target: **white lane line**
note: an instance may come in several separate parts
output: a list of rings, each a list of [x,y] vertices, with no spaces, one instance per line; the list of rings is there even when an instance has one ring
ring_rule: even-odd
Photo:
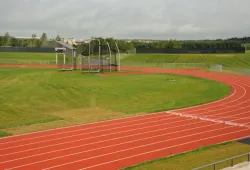
[[[184,130],[177,132],[173,132],[165,134],[158,135],[150,137],[140,139],[131,141],[128,141],[126,142],[113,145],[110,145],[98,148],[93,149],[80,152],[72,154],[64,155],[62,156],[49,159],[36,162],[33,162],[29,164],[29,165],[45,162],[58,159],[61,158],[67,157],[71,156],[85,153],[98,150],[103,149],[109,148],[112,147],[126,144],[131,143],[132,143],[145,140],[148,139],[150,139],[158,137],[165,136],[181,132],[186,131],[190,131],[188,130]],[[209,125],[212,126],[217,125],[219,124],[215,124],[213,125]],[[172,140],[176,139],[174,138],[170,139]],[[200,129],[198,128],[192,128],[195,129]],[[225,126],[224,128],[220,128],[222,129],[225,129]],[[203,127],[207,127],[209,126],[205,126]],[[230,128],[228,127],[226,127],[226,128]],[[217,128],[216,130],[218,130]],[[203,131],[202,133],[204,133]]]
[[[241,108],[241,106],[239,109],[235,109],[225,112],[216,114],[205,116],[208,117],[215,117],[215,115],[217,116],[218,115],[222,115],[227,113],[234,112],[240,110],[245,109],[249,107],[250,107],[250,106],[246,106],[248,107]],[[208,111],[202,112],[202,111],[198,114],[191,114],[196,116],[199,115],[204,115],[208,113],[213,112],[220,110],[227,109],[225,108],[221,109],[220,109]],[[245,103],[250,101],[250,100],[245,101],[238,104],[240,104]],[[185,112],[185,114],[189,112],[193,112],[198,110],[193,110],[195,111],[189,111]]]
[[[7,162],[11,162],[24,159],[33,157],[47,154],[57,152],[66,150],[73,149],[85,146],[89,146],[90,145],[102,143],[112,141],[119,139],[127,138],[133,136],[137,136],[146,134],[150,133],[163,131],[168,129],[168,130],[176,128],[190,125],[204,124],[204,122],[202,121],[194,123],[193,123],[182,125],[176,126],[169,128],[169,127],[146,132],[134,134],[120,137],[108,139],[109,140],[103,140],[96,142],[94,142],[86,144],[76,146],[72,147],[65,148],[63,149],[55,150],[48,152],[44,152],[40,154],[33,155],[25,157],[23,157],[16,159],[6,161],[2,162],[0,162],[0,164],[7,163]],[[170,132],[162,135],[170,134],[173,134],[181,132],[190,131],[190,130],[199,129],[205,127],[213,126],[218,125],[218,123],[214,123],[212,124],[207,125],[203,126],[200,126],[193,128],[186,129],[180,130],[177,132]],[[5,156],[7,155],[2,155]]]
[[[185,112],[187,113],[201,110],[210,109],[216,107],[223,106],[223,105],[231,103],[237,101],[242,98],[245,97],[247,92],[245,88],[238,83],[237,85],[243,89],[244,91],[244,93],[240,97],[228,102],[222,104],[209,107],[199,109],[188,111]],[[219,109],[215,109],[214,111],[216,111],[225,109],[227,108],[223,108]],[[240,102],[240,104],[244,103],[246,102],[244,101],[245,102]],[[235,104],[237,105],[233,105],[235,106],[239,105],[239,104]],[[210,112],[205,112],[208,113]]]
[[[51,169],[67,165],[76,163],[97,158],[110,155],[123,152],[126,151],[149,146],[158,144],[167,142],[172,140],[174,139],[170,139],[166,140],[157,142],[144,145],[138,146],[140,147],[135,147],[126,149],[113,152],[109,153],[96,156],[84,159],[71,162],[65,163],[58,165],[42,169],[44,170]],[[188,137],[193,136],[199,134],[207,133],[208,132],[217,131],[218,129],[216,130],[208,131],[199,133],[186,136],[184,137]],[[225,133],[227,134],[225,135],[236,133],[243,131],[246,131],[246,129],[242,130],[240,130],[236,132]],[[219,135],[215,135],[217,136],[215,137],[220,137],[226,134],[221,134]],[[178,139],[183,138],[183,136],[181,137],[175,138],[174,140]],[[193,143],[194,141],[190,142],[186,142],[189,143]],[[16,167],[12,168],[10,169],[16,169]],[[169,148],[174,147],[172,146],[170,147],[166,147]],[[200,140],[195,140],[198,141],[202,141]],[[211,137],[214,138],[215,136]],[[229,128],[231,127],[226,127]],[[175,144],[174,146],[176,146]]]
[[[35,142],[28,143],[20,145],[13,146],[7,147],[0,149],[0,151],[10,149],[16,148],[22,146],[26,146],[40,143],[44,143],[48,142],[55,141],[63,139],[66,139],[74,137],[86,135],[90,134],[94,134],[100,132],[110,131],[112,130],[123,129],[127,127],[133,127],[133,126],[137,127],[139,125],[151,124],[151,123],[155,122],[168,121],[166,120],[178,119],[178,117],[174,117],[170,119],[169,118],[165,119],[159,119],[155,121],[151,121],[143,123],[133,124],[128,125],[120,127],[118,127],[107,129],[96,131],[95,131],[88,133],[81,133],[74,135],[65,136],[58,138],[54,138],[54,139],[52,138],[48,140],[46,140]],[[171,124],[171,120],[169,123]],[[173,122],[174,124],[174,121]]]
[[[166,115],[164,115],[164,112],[160,112],[162,113],[158,116],[156,116],[148,118],[137,120],[136,120],[125,122],[116,123],[104,125],[91,127],[87,128],[80,129],[69,131],[57,133],[55,133],[47,135],[43,135],[35,137],[22,139],[18,140],[8,141],[10,142],[4,142],[0,143],[0,145],[19,142],[21,141],[24,141],[32,139],[42,138],[45,137],[49,137],[57,135],[65,134],[73,132],[83,131],[91,129],[94,129],[102,127],[104,128],[105,127],[113,126],[119,124],[123,124],[135,122],[148,120],[149,119],[154,119],[164,117],[166,117]],[[0,140],[1,142],[1,138]]]
[[[169,147],[164,148],[151,151],[135,155],[134,155],[127,157],[119,159],[118,159],[111,161],[99,164],[92,166],[91,166],[84,168],[78,170],[83,170],[92,168],[108,164],[119,161],[125,160],[131,158],[137,157],[139,156],[148,154],[161,151],[164,150],[177,147],[180,146],[186,145],[192,143],[201,141],[213,138],[219,137],[221,136],[212,136],[214,137],[204,138],[200,140],[197,140],[190,142],[185,143],[177,145],[176,145]],[[242,137],[238,138],[234,139],[234,140],[238,140],[243,138],[245,137]],[[220,143],[224,143],[230,141],[232,140],[230,140],[223,142]],[[168,157],[174,155],[178,154],[176,153],[177,154],[168,155]],[[42,169],[45,170],[47,169]],[[226,133],[225,135],[227,135]]]
[[[194,119],[198,119],[206,121],[214,122],[228,125],[242,127],[247,127],[247,128],[249,127],[244,125],[246,124],[242,124],[229,121],[225,121],[218,119],[213,119],[205,117],[198,116],[189,114],[174,112],[168,112],[168,113],[182,117],[186,117]]]
[[[229,98],[233,97],[236,93],[237,91],[235,87],[230,84],[235,84],[233,85],[237,86],[237,84],[233,82],[229,81],[225,83],[228,85],[231,86],[232,90],[233,88],[233,93],[232,93],[228,96],[222,99],[217,100],[212,102],[206,103],[200,105],[188,107],[187,108],[183,108],[171,110],[172,111],[180,111],[184,109],[190,109],[199,107],[213,104],[220,102],[221,102],[228,99]],[[199,110],[201,109],[197,109],[195,110]],[[222,82],[224,83],[226,82]]]
[[[174,124],[175,123],[186,122],[190,119],[188,118],[184,120],[181,120],[170,123],[168,121],[167,123],[159,124],[151,126],[148,126],[140,128],[129,130],[116,132],[114,133],[107,134],[96,136],[88,137],[90,138],[79,139],[72,141],[61,143],[54,144],[52,145],[48,145],[41,147],[34,148],[25,150],[22,150],[17,152],[13,152],[8,154],[0,155],[1,157],[3,156],[12,155],[18,153],[22,153],[28,151],[36,150],[45,148],[53,146],[57,146],[65,144],[73,143],[75,142],[84,141],[86,140],[98,138],[106,136],[120,134],[128,132],[132,132],[137,130],[141,130],[144,129],[144,130],[149,128],[156,127],[164,125]],[[167,128],[169,128],[173,127],[171,126],[169,127]],[[183,124],[186,125],[190,125],[188,124]],[[192,122],[191,124],[193,124]]]
[[[118,152],[112,152],[96,156],[88,158],[86,158],[79,161],[94,159],[95,158],[104,156],[113,154],[114,153],[121,152],[134,149],[140,148],[148,146],[155,145],[157,144],[166,142],[174,140],[188,137],[193,136],[210,132],[217,131],[225,129],[229,129],[233,127],[224,127],[222,128],[211,130],[205,131],[198,133],[196,133],[188,135],[178,137],[165,140],[152,143],[141,145],[134,147],[117,151]],[[27,164],[19,165],[21,166],[12,167],[9,169],[14,169],[22,167],[28,166],[39,163],[46,162],[52,160],[53,160],[70,156],[72,156],[72,155],[71,153],[70,155],[66,155],[49,159],[43,161],[35,162]],[[150,138],[140,139],[135,141],[131,141],[123,143],[122,145],[128,143],[132,143],[138,141],[154,138],[155,137],[148,137]],[[78,154],[83,154],[83,153],[90,152],[95,150],[97,149],[92,149],[92,150],[80,152]],[[62,165],[72,164],[70,163],[75,163],[75,161],[73,162],[69,162]],[[52,168],[56,167],[63,166],[61,165],[57,165]],[[102,149],[108,148],[110,147],[102,147]],[[113,146],[118,146],[121,144],[117,144]],[[159,136],[163,136],[165,135],[161,135]],[[78,155],[76,154],[72,154],[74,155]]]
[[[194,108],[207,105],[209,104],[210,105],[211,103],[215,103],[220,102],[224,100],[234,96],[235,95],[237,91],[235,87],[231,86],[234,90],[234,92],[232,94],[225,98],[212,102],[199,105],[185,108],[181,109],[171,110],[172,111],[179,111],[177,110],[181,111],[187,109]],[[233,101],[226,102],[226,103],[213,106],[209,106],[205,108],[202,108],[198,109],[200,108],[190,111],[185,111],[186,113],[194,111],[203,110],[210,108],[213,108],[218,106],[222,106],[229,103],[233,102],[237,100],[239,100],[239,98],[237,98],[238,99],[234,99]],[[246,90],[245,88],[239,85],[240,83],[241,85],[243,80],[242,80],[234,83],[231,84],[235,84],[236,87],[239,86],[244,90],[244,95],[240,97],[241,98],[245,96]],[[248,87],[250,86],[247,84],[243,84]],[[245,80],[244,82],[246,82]]]
[[[123,120],[124,118],[124,120],[140,117],[147,117],[149,116],[163,113],[163,111],[160,112],[150,113],[138,115],[130,116],[119,118],[107,120],[101,121],[90,123],[75,125],[64,127],[51,129],[34,132],[31,132],[17,135],[13,136],[1,137],[0,141],[5,139],[10,139],[18,137],[26,136],[30,135],[37,134],[45,132],[50,132],[54,133],[52,132],[59,130],[64,130],[71,129],[77,127],[81,127],[81,125],[84,129],[84,126],[93,125],[97,124],[104,123],[114,122],[118,120]]]

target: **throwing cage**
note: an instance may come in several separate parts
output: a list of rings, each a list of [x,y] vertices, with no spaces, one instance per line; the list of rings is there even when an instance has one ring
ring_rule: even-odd
[[[104,72],[110,72],[119,71],[120,56],[118,46],[116,43],[114,47],[117,49],[112,51],[111,48],[110,44],[107,42],[103,44],[101,44],[100,40],[96,39],[94,39],[89,41],[89,53],[88,55],[86,54],[81,57],[80,58],[80,68],[81,72],[97,73]],[[92,40],[96,40],[98,41],[98,45],[95,41]]]

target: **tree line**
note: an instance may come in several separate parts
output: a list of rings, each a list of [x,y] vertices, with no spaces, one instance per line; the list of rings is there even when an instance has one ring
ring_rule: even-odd
[[[250,43],[250,37],[246,37],[238,38],[236,37],[227,39],[205,40],[153,40],[149,41],[135,40],[118,40],[113,38],[91,37],[94,38],[99,39],[102,45],[102,53],[106,53],[108,49],[107,42],[110,44],[110,48],[112,52],[116,51],[115,41],[119,46],[120,52],[127,52],[133,49],[138,48],[171,48],[169,49],[178,48],[198,49],[211,48],[237,48],[241,47],[245,44]],[[47,45],[54,44],[52,42],[64,40],[58,35],[53,39],[48,40],[46,33],[42,33],[41,37],[42,38],[38,39],[36,34],[32,34],[30,39],[21,40],[9,35],[9,33],[5,33],[5,35],[0,38],[0,46],[26,47],[43,47]],[[86,54],[89,52],[89,44],[83,42],[75,46],[78,52]],[[98,52],[98,41],[92,41],[92,47],[91,52]]]
[[[59,41],[63,39],[58,35],[57,35],[55,39],[50,40],[49,41],[46,33],[42,33],[41,37],[39,39],[38,36],[36,34],[32,34],[30,38],[28,39],[18,39],[13,36],[12,36],[7,32],[3,35],[5,36],[0,36],[0,46],[4,46],[19,47],[37,47],[39,48],[50,44],[54,42],[55,41]]]
[[[199,49],[218,48],[222,48],[220,49],[229,48],[238,48],[242,47],[242,43],[238,41],[228,40],[199,40],[179,41],[175,40],[159,41],[145,42],[137,40],[126,41],[124,40],[116,40],[112,38],[110,38],[104,39],[100,37],[96,39],[100,39],[102,46],[101,50],[102,48],[101,53],[105,53],[106,49],[107,51],[107,46],[105,46],[106,42],[110,42],[109,43],[111,47],[111,51],[114,52],[116,51],[116,47],[114,46],[114,42],[118,42],[117,43],[121,52],[127,52],[135,48],[137,49],[140,48],[160,48],[179,49],[183,48],[188,49]],[[87,43],[83,43],[76,46],[78,52],[82,53],[85,55],[87,55],[89,51],[89,44]],[[98,41],[92,41],[91,44],[91,53],[97,53],[98,51]]]

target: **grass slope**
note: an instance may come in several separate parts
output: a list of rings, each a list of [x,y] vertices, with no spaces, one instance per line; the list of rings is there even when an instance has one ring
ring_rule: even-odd
[[[161,170],[189,170],[208,164],[221,160],[222,160],[236,156],[242,154],[250,152],[250,146],[245,144],[243,144],[236,142],[230,142],[226,143],[200,148],[196,150],[182,154],[177,155],[148,162],[138,165],[132,167],[124,168],[124,170],[150,170],[154,169]],[[227,167],[231,165],[231,161],[226,161],[226,162],[218,164],[216,168],[221,169]],[[239,158],[235,160],[236,165],[237,164],[242,162],[247,161],[247,156],[245,157]],[[203,169],[201,170],[210,170],[214,168],[212,167],[208,167]]]
[[[127,55],[129,56],[123,58],[121,63],[126,65],[126,62],[143,63],[194,63],[198,63],[217,64],[221,64],[225,67],[240,68],[250,68],[250,54],[248,53],[246,54],[145,54]]]
[[[78,72],[59,72],[55,70],[33,69],[20,69],[0,68],[0,83],[1,87],[0,92],[1,93],[0,100],[0,129],[15,134],[77,124],[103,120],[143,113],[149,113],[157,111],[167,110],[195,105],[216,100],[228,94],[231,89],[226,85],[214,81],[178,75],[161,74],[147,75],[133,75],[125,76],[103,77],[85,74],[84,76]]]

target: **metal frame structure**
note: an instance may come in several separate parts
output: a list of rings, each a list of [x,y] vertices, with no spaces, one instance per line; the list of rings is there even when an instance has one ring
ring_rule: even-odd
[[[101,43],[99,39],[90,39],[89,42],[89,49],[88,64],[88,71],[84,71],[82,70],[83,66],[83,56],[81,59],[81,70],[80,68],[81,72],[87,72],[92,73],[90,72],[95,72],[99,73],[101,70],[100,71],[101,67],[100,62],[101,56],[100,58],[101,54]],[[99,44],[99,67],[97,71],[92,71],[91,68],[91,41],[93,40],[97,40]]]

